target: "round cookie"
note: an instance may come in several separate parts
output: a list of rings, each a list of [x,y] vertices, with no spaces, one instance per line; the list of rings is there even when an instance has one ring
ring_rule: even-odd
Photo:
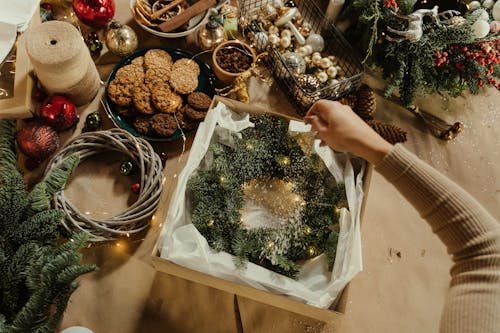
[[[177,94],[171,91],[168,85],[160,85],[153,88],[152,93],[152,100],[154,105],[160,112],[165,113],[173,113],[181,107],[183,102],[181,97]]]
[[[141,56],[134,58],[131,62],[131,64],[135,65],[140,66],[142,67],[144,64],[144,57],[142,56]]]
[[[193,108],[189,105],[185,105],[182,110],[183,113],[190,119],[196,121],[203,121],[207,113],[207,111],[200,111]]]
[[[144,83],[134,87],[133,92],[133,103],[136,109],[141,113],[150,115],[155,113],[151,101],[151,93],[148,87]]]
[[[152,90],[156,85],[161,84],[165,84],[168,82],[170,74],[170,70],[164,68],[158,67],[153,67],[155,68],[150,68],[146,70],[145,75],[145,82]]]
[[[200,73],[200,68],[198,64],[194,60],[187,58],[182,58],[178,60],[172,65],[172,70],[177,70],[181,68],[187,71],[192,72],[198,77]]]
[[[133,125],[137,132],[138,132],[142,134],[147,134],[151,132],[152,128],[152,117],[146,116],[138,116],[133,120]]]
[[[129,64],[124,66],[117,70],[116,74],[114,79],[122,83],[131,83],[135,85],[143,83],[145,76],[144,70],[141,66],[133,64]]]
[[[180,127],[184,130],[185,130],[189,131],[194,129],[198,126],[199,122],[197,121],[190,120],[183,112],[176,112],[175,115],[179,123]]]
[[[152,124],[152,128],[155,133],[161,136],[169,136],[175,133],[177,129],[177,122],[175,118],[172,114],[157,114],[151,117]]]
[[[126,118],[130,118],[136,115],[135,109],[132,107],[125,107],[117,106],[115,109],[118,114],[122,117]]]
[[[188,94],[195,91],[198,85],[198,76],[191,71],[187,71],[181,68],[182,69],[172,70],[171,72],[169,81],[171,86],[173,90],[180,94]]]
[[[173,61],[169,53],[163,50],[159,49],[152,49],[148,51],[147,51],[144,56],[144,67],[147,69],[157,67],[161,67],[165,68],[170,69],[173,63]]]
[[[118,80],[114,80],[109,84],[107,93],[110,99],[116,104],[120,106],[130,106],[132,103],[132,90],[135,86],[131,83],[122,83]]]
[[[193,92],[187,96],[187,103],[192,107],[198,110],[204,111],[208,109],[211,103],[211,99],[209,96],[202,92]]]

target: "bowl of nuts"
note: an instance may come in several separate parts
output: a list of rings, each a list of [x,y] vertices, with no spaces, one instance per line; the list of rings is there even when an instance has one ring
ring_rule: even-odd
[[[213,67],[214,73],[219,80],[225,83],[230,83],[244,72],[250,69],[255,61],[256,57],[255,51],[247,44],[237,40],[230,40],[232,41],[227,41],[220,44],[215,48],[212,55]]]

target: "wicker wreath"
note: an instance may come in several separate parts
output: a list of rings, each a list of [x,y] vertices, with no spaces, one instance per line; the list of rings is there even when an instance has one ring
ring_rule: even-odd
[[[109,219],[94,219],[80,212],[64,195],[64,190],[57,193],[54,198],[55,208],[65,210],[67,218],[62,222],[65,229],[72,233],[83,231],[90,235],[90,240],[96,242],[113,240],[123,236],[128,236],[140,232],[149,226],[149,217],[153,214],[157,207],[162,189],[162,162],[149,143],[143,139],[135,137],[128,132],[120,129],[113,129],[104,131],[84,133],[75,138],[50,161],[46,168],[45,173],[59,165],[65,158],[76,153],[80,156],[80,162],[94,155],[105,152],[114,151],[122,153],[130,157],[138,167],[140,174],[140,192],[137,199],[131,206],[121,213]]]

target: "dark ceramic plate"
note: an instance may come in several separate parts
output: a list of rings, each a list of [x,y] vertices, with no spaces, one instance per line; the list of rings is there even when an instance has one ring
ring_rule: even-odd
[[[153,47],[138,50],[127,56],[117,63],[111,72],[105,86],[104,99],[104,107],[106,112],[116,126],[125,130],[133,134],[134,136],[141,137],[149,141],[169,141],[177,139],[181,137],[181,132],[178,128],[175,133],[167,137],[163,137],[152,134],[142,134],[136,131],[130,119],[122,116],[117,112],[115,111],[117,107],[109,98],[107,92],[110,83],[114,78],[118,69],[126,65],[130,64],[133,59],[137,57],[142,56],[150,49],[161,49],[167,51],[175,61],[181,58],[192,58],[193,54],[184,50],[175,48]],[[212,98],[214,95],[214,87],[215,77],[209,65],[195,58],[194,60],[197,62],[200,68],[199,83],[196,91],[203,92]]]

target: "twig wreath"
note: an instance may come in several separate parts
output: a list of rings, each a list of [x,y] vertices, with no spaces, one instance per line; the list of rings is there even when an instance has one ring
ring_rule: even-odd
[[[192,223],[206,239],[211,247],[218,251],[223,251],[234,254],[236,267],[244,268],[247,260],[289,277],[295,278],[300,268],[299,261],[314,257],[324,252],[327,257],[329,268],[333,267],[337,246],[339,209],[346,201],[344,184],[337,184],[319,156],[302,147],[300,140],[290,136],[288,132],[288,121],[269,115],[258,115],[251,118],[255,126],[233,134],[231,146],[218,143],[211,144],[199,169],[188,181],[187,192],[190,199]],[[273,207],[279,222],[272,225],[251,228],[243,222],[241,211],[248,199],[256,201],[262,197],[262,184],[270,187],[282,183],[283,195],[259,202]],[[251,192],[257,193],[252,198]]]
[[[148,217],[152,215],[157,207],[162,189],[162,162],[149,143],[144,139],[135,137],[128,132],[120,129],[112,129],[105,131],[83,133],[68,143],[49,163],[44,173],[46,173],[58,166],[66,157],[77,153],[82,161],[96,154],[114,151],[122,153],[130,157],[137,166],[140,177],[140,192],[136,201],[123,212],[109,219],[95,219],[81,213],[65,196],[63,190],[55,194],[54,199],[55,208],[65,210],[67,217],[61,224],[70,232],[78,232],[83,231],[90,235],[90,240],[95,242],[112,240],[124,236],[128,236],[140,232],[149,226]]]

